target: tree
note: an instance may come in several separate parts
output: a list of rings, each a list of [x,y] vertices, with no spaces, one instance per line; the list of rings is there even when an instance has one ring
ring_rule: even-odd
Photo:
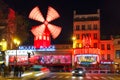
[[[14,30],[14,34],[12,34],[12,36],[19,39],[21,44],[25,42],[23,41],[26,41],[29,35],[29,29],[28,31],[29,23],[28,19],[21,15],[16,12],[15,13],[15,20],[11,23],[16,25],[12,28],[15,28],[17,30]],[[8,32],[12,32],[7,30],[10,30],[6,28],[10,25],[8,24],[9,20],[8,22],[9,9],[8,5],[1,0],[0,1],[0,40],[3,38],[7,39],[11,37],[7,36],[11,33]],[[13,42],[8,42],[11,43]]]
[[[20,39],[21,43],[21,44],[25,42],[27,39],[29,35],[29,31],[28,28],[29,27],[29,23],[28,19],[22,16],[23,15],[16,14],[16,20],[15,21],[17,29],[16,27],[17,31],[16,29],[16,37],[18,37]]]

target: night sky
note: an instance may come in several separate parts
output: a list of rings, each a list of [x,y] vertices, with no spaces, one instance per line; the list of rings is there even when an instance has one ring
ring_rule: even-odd
[[[120,34],[119,28],[120,26],[120,0],[4,0],[7,4],[17,12],[26,17],[27,17],[31,9],[38,5],[40,9],[41,9],[45,16],[47,9],[48,6],[52,6],[53,8],[57,10],[61,17],[52,23],[54,24],[62,27],[62,31],[59,37],[52,41],[52,43],[57,44],[65,43],[69,43],[73,40],[71,40],[72,34],[73,18],[73,10],[76,10],[78,14],[91,13],[96,13],[96,10],[99,9],[100,9],[101,13],[101,34],[104,35],[115,35]],[[35,25],[34,23],[33,25]]]

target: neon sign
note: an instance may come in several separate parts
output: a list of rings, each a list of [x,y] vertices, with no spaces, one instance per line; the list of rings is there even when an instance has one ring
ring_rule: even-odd
[[[97,63],[99,59],[98,60],[98,55],[92,54],[94,55],[88,54],[84,54],[86,55],[77,55],[75,59],[76,59],[75,62],[76,60],[78,64],[96,64]]]
[[[39,46],[41,47],[37,49],[33,46],[19,46],[19,50],[29,50],[42,51],[55,51],[55,46],[51,45],[53,46],[45,47]]]

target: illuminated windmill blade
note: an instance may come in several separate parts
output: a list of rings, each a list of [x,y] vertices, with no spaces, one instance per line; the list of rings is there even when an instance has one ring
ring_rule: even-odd
[[[57,11],[51,7],[48,7],[48,10],[46,19],[49,23],[50,22],[60,17]]]
[[[32,28],[31,31],[35,36],[39,36],[38,35],[43,33],[45,29],[45,25],[43,24]]]
[[[29,18],[35,20],[42,22],[44,22],[45,21],[43,16],[38,7],[34,7],[36,8],[33,8],[29,15]]]
[[[48,28],[50,32],[52,35],[52,36],[54,39],[57,38],[61,31],[61,27],[56,26],[51,24],[48,24]]]

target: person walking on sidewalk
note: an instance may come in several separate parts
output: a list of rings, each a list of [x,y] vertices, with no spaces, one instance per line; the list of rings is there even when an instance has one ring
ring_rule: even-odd
[[[14,77],[18,77],[18,67],[19,66],[15,65],[14,70]]]
[[[9,67],[5,65],[4,70],[4,77],[8,77],[9,75]]]
[[[20,64],[20,66],[18,66],[18,77],[22,77],[21,76],[24,71],[23,72],[23,68]]]

